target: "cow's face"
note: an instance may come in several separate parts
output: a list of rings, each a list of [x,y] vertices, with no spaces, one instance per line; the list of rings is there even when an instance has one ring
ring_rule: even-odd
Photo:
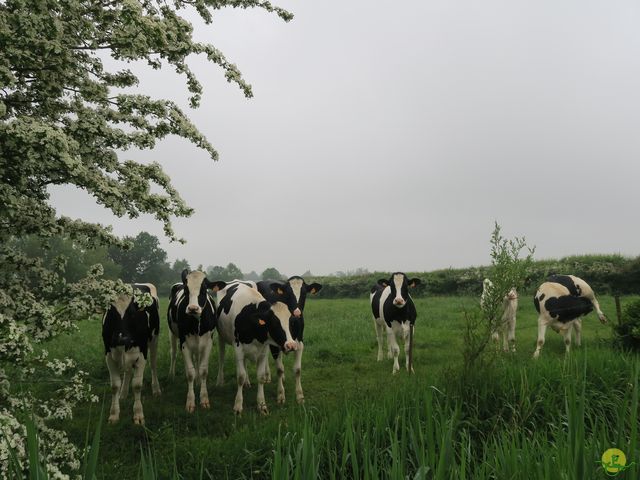
[[[422,280],[415,278],[409,280],[405,274],[401,272],[397,272],[392,274],[389,280],[382,279],[378,281],[379,284],[390,287],[390,297],[392,298],[393,305],[398,308],[403,308],[408,300],[409,296],[408,290],[420,284]]]
[[[307,293],[316,294],[323,286],[318,283],[306,284],[303,278],[298,276],[293,276],[285,283],[273,282],[270,287],[277,296],[279,300],[286,304],[293,317],[300,318],[304,309]]]
[[[124,320],[126,311],[136,309],[131,295],[123,294],[119,294],[116,298],[111,304],[111,305],[116,311],[120,317],[120,319]]]
[[[284,311],[286,307],[275,307],[265,300],[261,300],[256,306],[256,313],[258,317],[258,324],[266,326],[269,337],[286,353],[297,349],[297,343],[292,339],[289,328],[289,311]],[[274,307],[278,312],[274,311]]]
[[[184,288],[184,295],[188,300],[185,313],[194,317],[199,318],[207,303],[207,291],[216,292],[226,286],[226,283],[222,281],[211,281],[207,279],[206,274],[200,271],[195,271],[189,272],[186,268],[182,273],[182,280]]]

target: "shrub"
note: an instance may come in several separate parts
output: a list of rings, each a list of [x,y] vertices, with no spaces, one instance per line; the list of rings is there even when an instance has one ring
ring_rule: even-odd
[[[622,324],[614,327],[615,337],[616,344],[624,349],[640,352],[640,300],[636,300],[629,304],[624,311]]]

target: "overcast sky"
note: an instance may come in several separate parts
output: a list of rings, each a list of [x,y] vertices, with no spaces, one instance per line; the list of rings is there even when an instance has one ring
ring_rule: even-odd
[[[273,266],[290,275],[310,270],[316,275],[361,267],[385,271],[420,271],[490,263],[488,240],[496,219],[507,236],[525,236],[539,259],[586,253],[640,254],[638,212],[640,190],[640,5],[637,1],[541,0],[431,1],[274,1],[296,14],[289,24],[264,11],[226,10],[216,15],[212,26],[196,25],[197,38],[211,42],[239,66],[256,97],[246,100],[238,88],[226,82],[221,70],[196,57],[190,62],[205,86],[202,106],[189,115],[219,151],[221,160],[214,164],[203,151],[179,139],[166,140],[153,152],[124,152],[122,158],[159,161],[196,214],[173,223],[187,245],[163,243],[170,259],[185,258],[194,266],[237,264],[245,272]],[[143,229],[162,237],[161,227],[152,218],[119,219],[68,187],[56,190],[52,197],[60,213],[113,225],[117,234],[134,235]],[[153,96],[174,99],[186,107],[187,92],[183,80],[169,71],[142,74],[142,87]]]

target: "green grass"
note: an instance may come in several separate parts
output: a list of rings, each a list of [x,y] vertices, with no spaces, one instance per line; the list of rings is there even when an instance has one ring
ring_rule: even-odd
[[[217,348],[212,351],[208,384],[212,409],[185,413],[186,383],[180,355],[175,380],[168,380],[169,346],[165,319],[161,325],[159,373],[163,395],[152,398],[147,366],[143,396],[146,428],[132,425],[132,396],[122,402],[120,423],[102,427],[96,478],[137,478],[142,470],[162,478],[574,478],[605,478],[596,463],[604,449],[614,446],[626,447],[629,461],[640,462],[637,441],[637,384],[633,358],[610,348],[610,327],[601,325],[593,313],[583,320],[583,347],[566,359],[562,337],[549,329],[540,360],[531,360],[537,333],[537,315],[530,300],[522,296],[518,311],[517,354],[498,355],[490,371],[478,372],[468,385],[458,383],[454,367],[461,361],[462,310],[474,308],[478,299],[461,297],[418,298],[413,377],[403,371],[391,377],[391,360],[376,361],[377,346],[368,300],[315,300],[307,302],[302,380],[306,402],[304,406],[296,405],[291,358],[285,358],[287,404],[276,405],[275,369],[272,364],[274,382],[264,388],[271,415],[262,418],[256,411],[255,371],[250,369],[253,387],[245,391],[245,410],[241,418],[234,416],[232,409],[236,388],[232,349],[227,348],[224,387],[215,387]],[[86,371],[108,410],[110,395],[98,320],[81,323],[78,334],[58,339],[47,348],[53,354],[72,355]],[[87,425],[96,425],[99,412],[88,406],[77,411],[73,420],[61,425],[78,445],[86,444]],[[603,309],[615,323],[613,298],[599,298]],[[619,478],[636,478],[638,469]],[[163,302],[161,316],[165,318],[166,306]]]

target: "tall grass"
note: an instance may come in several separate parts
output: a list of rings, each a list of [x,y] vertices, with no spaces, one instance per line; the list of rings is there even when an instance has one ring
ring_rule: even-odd
[[[518,372],[517,366],[503,366],[499,372],[506,380],[500,387],[480,381],[475,385],[450,388],[446,394],[433,387],[418,385],[350,405],[344,411],[329,416],[305,409],[297,425],[286,434],[278,433],[271,462],[271,479],[308,478],[417,479],[562,478],[572,480],[596,478],[603,472],[598,460],[606,449],[614,447],[622,449],[629,459],[639,459],[637,439],[639,362],[632,362],[632,370],[620,378],[625,380],[612,385],[605,402],[609,408],[603,409],[603,399],[587,376],[587,357],[569,359],[555,375],[547,368],[540,369],[529,375]],[[543,408],[535,414],[525,411],[518,415],[500,415],[501,406],[533,405]],[[494,402],[493,415],[484,409],[485,394],[490,390]],[[637,478],[638,470],[634,464],[625,478]],[[529,398],[532,391],[536,397],[532,402]]]

